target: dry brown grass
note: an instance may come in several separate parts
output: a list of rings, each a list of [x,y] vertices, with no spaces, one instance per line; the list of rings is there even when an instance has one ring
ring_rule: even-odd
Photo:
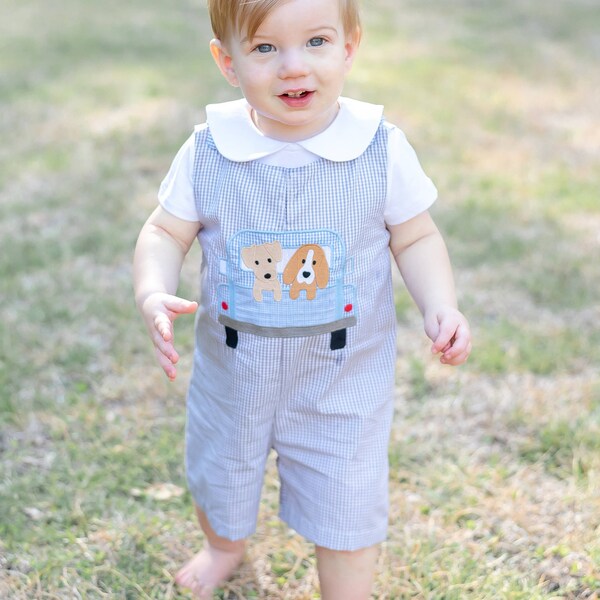
[[[371,0],[365,4],[367,33],[348,93],[386,104],[388,116],[406,130],[443,194],[436,212],[454,257],[463,306],[472,321],[476,342],[471,364],[453,371],[430,360],[418,316],[398,281],[399,350],[396,415],[390,448],[391,529],[381,554],[374,596],[380,600],[593,599],[600,595],[600,315],[597,298],[600,287],[600,136],[599,16],[593,0],[488,3],[423,1]],[[58,8],[39,2],[8,2],[11,18],[0,19],[0,36],[7,41],[0,92],[0,278],[0,598],[8,600],[186,598],[174,585],[173,573],[202,542],[185,488],[182,461],[185,379],[189,371],[192,339],[190,320],[177,323],[182,353],[181,379],[169,386],[156,368],[130,296],[130,257],[137,230],[154,204],[155,190],[174,152],[208,102],[231,97],[196,38],[208,36],[205,16],[193,2],[89,5],[67,0]],[[221,598],[305,599],[318,597],[313,548],[277,519],[278,486],[273,456],[267,470],[258,528],[242,568],[220,593]],[[183,271],[182,294],[195,295],[198,251],[194,249]],[[40,18],[45,24],[44,34],[32,35]]]

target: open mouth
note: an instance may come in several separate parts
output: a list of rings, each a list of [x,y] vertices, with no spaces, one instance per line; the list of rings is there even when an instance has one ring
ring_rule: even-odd
[[[302,98],[307,96],[310,92],[306,90],[302,90],[300,91],[292,91],[281,94],[281,96],[292,98]]]
[[[289,90],[279,95],[279,99],[288,107],[294,109],[302,109],[308,107],[312,101],[315,91],[313,90],[297,89],[299,90]]]

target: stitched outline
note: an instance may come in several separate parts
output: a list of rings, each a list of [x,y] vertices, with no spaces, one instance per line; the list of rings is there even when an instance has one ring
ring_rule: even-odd
[[[226,259],[220,259],[220,264],[225,264],[225,273],[220,268],[220,274],[226,278],[226,282],[217,286],[221,291],[226,286],[228,291],[226,300],[218,291],[219,312],[218,321],[228,327],[270,337],[294,337],[327,333],[338,329],[355,325],[358,312],[356,308],[356,286],[344,283],[346,276],[354,271],[354,259],[346,257],[346,244],[338,233],[329,229],[276,231],[241,229],[226,241]],[[241,248],[259,244],[279,241],[282,247],[289,250],[308,244],[319,245],[330,250],[329,262],[330,272],[338,277],[330,277],[329,283],[321,292],[329,290],[330,302],[327,304],[327,296],[320,298],[321,302],[315,314],[331,311],[324,322],[314,322],[307,325],[294,324],[283,326],[274,325],[275,316],[270,316],[267,311],[276,312],[272,297],[267,296],[263,306],[253,314],[250,308],[250,318],[242,317],[238,310],[240,301],[248,305],[248,299],[239,296],[238,288],[252,291],[254,283],[251,269],[241,267]],[[289,296],[289,285],[282,284],[284,289],[281,304],[286,307],[277,313],[283,315],[284,310],[291,308],[290,302],[307,303],[306,298],[292,300]],[[293,321],[302,317],[302,313],[309,314],[304,310],[292,310],[280,319]],[[264,317],[265,323],[260,324],[261,317]],[[280,264],[283,272],[283,260]]]

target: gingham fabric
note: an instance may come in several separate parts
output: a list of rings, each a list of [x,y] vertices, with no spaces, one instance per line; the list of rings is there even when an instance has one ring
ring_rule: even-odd
[[[353,550],[381,542],[386,536],[388,500],[387,448],[392,415],[395,354],[395,317],[390,272],[389,237],[383,218],[386,194],[387,131],[382,124],[365,152],[355,160],[334,163],[323,158],[300,168],[281,168],[257,162],[231,162],[219,153],[207,128],[197,132],[193,182],[197,210],[203,225],[198,237],[203,251],[201,274],[201,301],[196,324],[196,348],[188,401],[186,461],[190,490],[218,535],[231,539],[247,538],[255,529],[266,458],[271,449],[275,449],[281,482],[280,516],[295,530],[318,545],[337,550]],[[241,232],[254,232],[256,241],[288,238],[297,232],[298,242],[310,243],[312,232],[332,231],[342,242],[344,253],[329,260],[343,259],[344,284],[354,289],[356,325],[347,329],[347,343],[343,349],[331,350],[328,334],[293,337],[267,337],[241,331],[236,349],[226,346],[224,326],[218,320],[224,304],[218,288],[229,283],[223,261],[237,261],[237,249],[231,260],[231,244]]]

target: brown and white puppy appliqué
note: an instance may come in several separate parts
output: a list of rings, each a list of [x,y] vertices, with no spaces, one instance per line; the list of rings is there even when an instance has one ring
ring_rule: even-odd
[[[290,297],[293,301],[298,298],[301,291],[305,289],[307,301],[315,298],[317,287],[322,289],[327,286],[329,279],[329,267],[324,251],[320,246],[313,244],[307,244],[298,248],[287,263],[283,272],[283,281],[286,285],[290,285]]]
[[[253,296],[256,301],[262,302],[263,294],[264,291],[273,292],[274,301],[280,301],[282,296],[281,285],[277,276],[277,263],[282,260],[282,250],[279,240],[274,242],[242,248],[241,253],[242,261],[248,268],[252,270],[255,276],[253,290]]]

